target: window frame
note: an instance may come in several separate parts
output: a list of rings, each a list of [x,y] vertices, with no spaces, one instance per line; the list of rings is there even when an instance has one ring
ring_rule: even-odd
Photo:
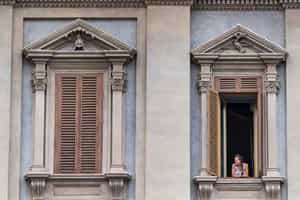
[[[108,63],[97,66],[86,63],[82,63],[76,67],[70,68],[68,63],[66,61],[65,65],[56,65],[55,63],[51,63],[48,67],[48,90],[46,98],[46,128],[46,138],[47,136],[45,147],[46,145],[45,152],[46,152],[45,159],[45,164],[51,174],[55,175],[78,176],[93,175],[91,174],[77,173],[67,174],[55,173],[54,167],[55,163],[55,139],[56,135],[55,128],[55,94],[56,90],[55,85],[55,77],[56,73],[103,73],[103,109],[102,144],[102,154],[101,169],[100,173],[95,173],[98,175],[103,175],[109,171],[110,164],[111,134],[110,136],[111,128],[111,110],[110,112],[111,104],[111,93],[110,72],[111,74],[110,64]]]
[[[264,96],[263,83],[264,77],[262,73],[242,73],[238,74],[230,72],[225,74],[223,73],[216,73],[215,74],[213,70],[213,74],[212,83],[213,83],[212,87],[218,94],[220,102],[222,100],[220,95],[233,94],[239,95],[248,94],[255,94],[257,99],[256,100],[256,105],[257,103],[256,110],[257,110],[256,115],[257,121],[256,119],[257,127],[254,132],[253,138],[254,137],[253,145],[254,153],[253,158],[254,166],[253,173],[253,177],[248,178],[259,178],[263,176],[263,169],[265,164],[264,160],[265,154],[264,156],[264,151],[262,151],[265,138],[264,135],[264,127],[266,122],[264,119],[264,115],[266,115],[264,107],[265,107],[264,103]],[[235,89],[224,90],[222,91],[219,87],[217,83],[221,78],[231,78],[235,79],[248,78],[257,78],[257,88],[255,92],[254,89],[247,90]],[[225,172],[226,176],[222,176],[222,163],[219,170],[219,178],[231,178]],[[219,162],[223,163],[224,161],[223,156],[223,152],[222,148],[218,148],[220,149],[221,161]],[[222,129],[219,134],[221,139],[222,138]],[[221,145],[223,143],[222,139],[220,140]],[[220,107],[220,113],[223,111]]]

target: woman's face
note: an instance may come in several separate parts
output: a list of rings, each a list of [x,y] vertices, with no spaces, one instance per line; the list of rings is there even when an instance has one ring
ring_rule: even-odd
[[[240,161],[239,157],[235,157],[234,160],[235,164],[237,165],[241,165],[241,159]]]

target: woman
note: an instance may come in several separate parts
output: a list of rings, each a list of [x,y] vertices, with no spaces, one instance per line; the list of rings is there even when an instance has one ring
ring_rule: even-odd
[[[243,162],[243,158],[240,154],[236,154],[234,157],[234,163],[232,165],[232,177],[239,178],[248,177],[248,164]]]

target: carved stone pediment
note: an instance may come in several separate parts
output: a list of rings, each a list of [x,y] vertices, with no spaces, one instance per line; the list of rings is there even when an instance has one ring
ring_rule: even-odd
[[[24,50],[24,54],[29,58],[43,57],[60,58],[71,58],[83,56],[83,57],[102,58],[122,58],[129,59],[134,56],[136,51],[131,47],[108,34],[96,28],[89,24],[85,21],[81,19],[78,19],[48,35],[47,37],[37,41],[27,46]]]
[[[228,60],[241,60],[245,59],[250,60],[266,60],[270,59],[277,60],[284,60],[287,54],[285,50],[276,44],[260,36],[248,29],[240,25],[238,25],[216,38],[192,50],[192,55],[194,59],[198,61],[202,59],[207,61]]]

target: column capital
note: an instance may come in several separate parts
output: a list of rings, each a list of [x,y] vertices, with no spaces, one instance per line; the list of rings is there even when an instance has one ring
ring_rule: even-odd
[[[277,94],[280,88],[280,82],[278,78],[277,71],[277,65],[273,63],[268,63],[270,64],[266,64],[265,79],[265,88],[267,93],[272,94]]]
[[[112,66],[112,71],[111,75],[112,81],[112,89],[113,91],[126,92],[127,78],[127,74],[124,69],[124,67],[122,63],[113,63]]]
[[[197,86],[198,92],[199,94],[207,92],[210,87],[211,89],[212,83],[212,75],[211,68],[212,64],[201,64],[200,67],[200,71],[198,75]]]
[[[267,93],[270,94],[278,94],[280,87],[280,82],[277,78],[276,80],[265,80],[265,88]]]
[[[40,60],[35,62],[35,66],[32,71],[32,84],[33,92],[40,91],[44,91],[46,90],[47,80],[47,76],[46,65],[47,61],[43,60]]]

